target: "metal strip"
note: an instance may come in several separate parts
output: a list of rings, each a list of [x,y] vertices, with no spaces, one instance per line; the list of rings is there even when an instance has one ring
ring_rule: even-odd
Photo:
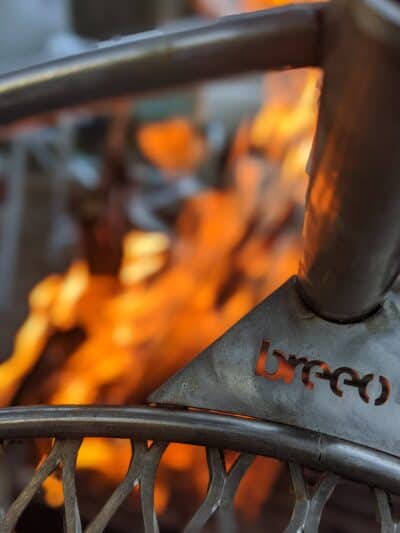
[[[390,495],[385,492],[381,490],[375,490],[375,495],[378,507],[379,514],[381,522],[381,533],[400,533],[400,522],[394,520],[392,510],[392,504]]]
[[[46,459],[35,473],[30,481],[10,507],[0,525],[0,533],[13,533],[19,519],[22,514],[40,488],[42,484],[57,467],[61,460],[65,443],[57,442]]]
[[[207,451],[207,458],[209,473],[209,485],[206,497],[201,505],[184,530],[184,533],[198,533],[202,531],[204,527],[216,512],[220,505],[224,492],[226,480],[226,473],[223,454],[222,451],[214,448],[209,448]]]
[[[118,486],[108,500],[91,524],[86,528],[85,533],[102,533],[106,528],[114,515],[139,481],[147,448],[145,443],[135,443],[131,442],[133,456],[127,473],[125,478]]]
[[[65,523],[65,533],[82,533],[82,529],[76,492],[75,473],[76,460],[81,444],[81,440],[67,442],[61,444],[63,448],[62,455],[62,478],[64,497]]]
[[[217,515],[217,528],[219,532],[223,533],[227,531],[231,533],[237,533],[239,530],[235,515],[234,501],[236,493],[243,478],[254,461],[255,460],[255,456],[243,453],[238,458],[229,471],[227,478],[223,495]]]
[[[159,533],[159,528],[158,521],[154,506],[154,493],[155,481],[159,464],[162,456],[167,447],[168,443],[154,443],[148,451],[144,459],[142,472],[140,480],[140,487],[141,503],[144,526],[145,533]]]
[[[257,455],[272,457],[291,462],[296,462],[317,470],[333,472],[348,479],[375,486],[396,494],[400,494],[400,460],[393,456],[342,440],[310,431],[275,423],[258,421],[230,416],[199,412],[148,408],[80,407],[24,407],[0,409],[0,439],[46,437],[75,438],[85,436],[92,437],[97,436],[121,438],[129,438],[134,434],[136,440],[149,440],[165,442],[178,442],[239,451]]]

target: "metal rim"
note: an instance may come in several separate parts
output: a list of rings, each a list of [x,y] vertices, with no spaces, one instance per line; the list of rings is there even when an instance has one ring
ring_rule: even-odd
[[[0,410],[0,439],[5,440],[51,437],[66,439],[83,437],[135,438],[135,440],[150,440],[182,443],[227,449],[271,457],[285,461],[298,463],[317,470],[332,472],[346,478],[395,493],[400,494],[400,458],[332,437],[276,423],[240,418],[226,414],[147,407],[95,407],[43,406],[37,407],[14,407]]]

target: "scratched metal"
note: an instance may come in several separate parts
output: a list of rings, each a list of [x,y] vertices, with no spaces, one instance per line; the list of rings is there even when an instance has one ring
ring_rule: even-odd
[[[400,311],[390,296],[377,314],[361,323],[342,325],[323,320],[306,308],[299,297],[292,279],[252,311],[183,370],[163,385],[149,398],[153,403],[193,407],[239,414],[304,428],[400,456],[400,406],[400,327]],[[262,348],[269,349],[265,362],[262,355]]]

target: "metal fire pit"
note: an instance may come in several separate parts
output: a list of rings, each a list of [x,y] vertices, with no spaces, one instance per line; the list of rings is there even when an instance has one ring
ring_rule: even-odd
[[[399,271],[400,234],[397,221],[400,210],[399,150],[400,126],[400,3],[396,0],[334,0],[329,4],[302,5],[230,18],[194,28],[167,33],[155,32],[95,51],[0,78],[0,120],[4,123],[104,97],[149,90],[261,69],[321,66],[325,72],[318,131],[311,160],[304,235],[305,249],[298,277],[289,281],[152,396],[148,407],[135,408],[65,407],[12,408],[0,410],[0,438],[5,440],[55,437],[54,448],[17,499],[3,515],[0,533],[12,532],[27,505],[51,472],[61,465],[65,500],[65,532],[76,533],[82,530],[75,487],[75,462],[82,438],[96,436],[131,439],[133,454],[128,473],[86,531],[90,533],[103,531],[133,487],[139,485],[146,533],[159,531],[154,505],[155,476],[163,453],[170,442],[189,443],[206,448],[210,479],[206,497],[184,531],[200,531],[215,514],[219,531],[235,531],[233,500],[241,480],[257,454],[288,462],[296,501],[287,532],[318,532],[322,512],[341,478],[351,479],[374,489],[383,533],[400,531],[391,511],[391,494],[400,494],[400,439],[398,419],[400,360],[400,314],[396,302],[388,293]],[[324,473],[316,487],[308,485],[302,467],[308,467]],[[224,460],[224,450],[240,451],[237,461],[228,469]]]

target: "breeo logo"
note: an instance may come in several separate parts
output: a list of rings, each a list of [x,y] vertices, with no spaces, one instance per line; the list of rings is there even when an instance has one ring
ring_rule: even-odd
[[[374,402],[374,405],[379,406],[385,404],[388,400],[390,396],[391,386],[387,378],[380,375],[378,379],[380,386],[380,394],[375,399],[370,397],[371,384],[377,380],[376,376],[372,373],[362,376],[354,369],[347,367],[341,367],[333,371],[324,361],[312,359],[312,360],[292,354],[288,355],[279,350],[273,350],[272,355],[277,361],[278,365],[275,372],[269,372],[266,368],[267,361],[271,350],[271,342],[264,339],[257,363],[256,370],[256,375],[264,378],[270,381],[282,381],[287,384],[291,384],[295,376],[295,371],[298,366],[302,366],[301,375],[301,379],[305,387],[313,391],[314,385],[313,379],[318,379],[328,381],[331,390],[337,397],[343,397],[344,391],[341,387],[345,386],[352,387],[358,390],[360,398],[366,403]]]

